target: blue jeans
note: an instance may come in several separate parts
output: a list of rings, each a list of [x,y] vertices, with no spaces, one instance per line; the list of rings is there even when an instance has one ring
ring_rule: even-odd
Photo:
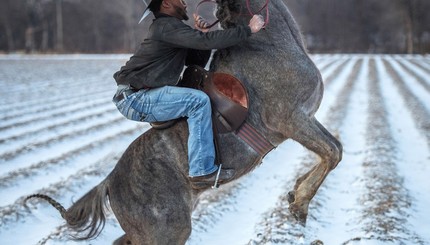
[[[210,174],[216,171],[219,168],[214,164],[215,156],[212,127],[211,114],[211,106],[209,98],[204,92],[194,89],[172,86],[165,86],[158,88],[141,90],[130,95],[126,98],[116,103],[117,109],[127,118],[135,121],[152,122],[165,121],[183,117],[187,117],[189,130],[188,147],[189,172],[189,176],[195,177]]]

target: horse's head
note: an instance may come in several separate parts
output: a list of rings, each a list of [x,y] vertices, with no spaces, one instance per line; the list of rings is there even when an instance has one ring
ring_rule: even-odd
[[[240,1],[236,0],[217,0],[218,7],[217,9],[216,16],[220,22],[221,26],[225,29],[226,28],[232,27],[236,25],[236,23],[238,23],[241,11],[241,5]]]

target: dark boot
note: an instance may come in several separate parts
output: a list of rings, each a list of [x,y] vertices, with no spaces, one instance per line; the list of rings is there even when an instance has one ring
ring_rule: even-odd
[[[206,188],[210,186],[214,187],[214,188],[219,186],[219,184],[221,184],[225,183],[229,181],[233,178],[235,174],[235,170],[233,169],[222,169],[221,167],[216,171],[208,175],[201,176],[195,177],[189,177],[191,184],[194,189],[199,189]],[[217,178],[218,175],[218,180]]]

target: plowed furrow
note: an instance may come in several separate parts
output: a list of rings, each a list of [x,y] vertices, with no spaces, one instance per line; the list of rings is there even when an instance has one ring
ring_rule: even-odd
[[[315,63],[319,70],[323,70],[331,66],[337,62],[337,60],[326,59],[324,63],[316,61],[315,62]]]
[[[343,67],[336,77],[335,75],[329,80],[325,78],[329,77],[333,69],[329,72],[330,71],[321,71],[322,76],[326,85],[323,87],[325,88],[322,102],[316,114],[316,118],[322,118],[326,117],[327,113],[330,108],[335,102],[337,94],[344,86],[346,81],[349,79],[350,75],[357,63],[357,59],[348,59],[347,63],[343,64]]]
[[[362,237],[356,237],[352,240],[368,241],[369,240],[399,242],[415,241],[419,240],[413,232],[408,229],[407,222],[411,199],[407,190],[403,185],[403,178],[399,176],[396,164],[396,143],[392,137],[387,117],[387,113],[381,92],[380,81],[381,78],[377,76],[375,61],[371,60],[369,64],[369,69],[368,92],[369,96],[368,101],[367,124],[365,137],[366,141],[366,155],[362,166],[363,172],[362,179],[366,190],[359,200],[363,207],[361,213],[360,218],[357,222],[361,223],[364,234]]]
[[[235,197],[245,186],[237,182],[231,183],[233,184],[226,185],[219,189],[216,193],[206,192],[199,198],[197,206],[193,213],[192,220],[193,218],[193,229],[197,232],[208,232],[209,226],[208,228],[208,223],[215,223],[219,221],[219,219],[223,217],[223,212],[230,211],[235,201]],[[213,207],[214,203],[216,203],[216,208]]]
[[[427,73],[430,73],[430,64],[428,63],[424,63],[422,59],[412,59],[408,61],[410,62],[418,67]]]
[[[51,81],[49,85],[45,86],[39,86],[23,88],[22,90],[14,91],[8,90],[6,94],[2,95],[11,98],[16,98],[17,104],[13,106],[22,106],[24,99],[28,103],[36,103],[39,101],[46,103],[51,102],[57,100],[62,100],[64,97],[64,93],[62,87],[64,85],[67,89],[67,93],[72,95],[81,92],[82,88],[86,88],[88,92],[92,92],[94,90],[101,90],[96,84],[88,84],[88,81],[83,80],[79,79],[80,80],[75,81],[71,78],[66,78],[64,77],[60,80],[65,81],[64,84],[58,83],[54,83]],[[40,82],[36,81],[30,81],[35,83],[40,84]],[[5,104],[1,104],[0,107],[4,107]]]
[[[362,62],[356,77],[351,77],[346,80],[353,86],[347,104],[343,104],[345,100],[338,97],[342,92],[335,96],[337,98],[334,104],[326,114],[323,121],[333,134],[338,137],[343,146],[343,156],[342,160],[339,164],[327,177],[314,198],[318,212],[311,211],[314,215],[314,219],[311,219],[307,226],[307,229],[314,229],[316,234],[311,233],[309,237],[315,236],[314,239],[320,239],[326,244],[339,244],[343,241],[354,235],[355,231],[359,225],[355,222],[356,218],[356,214],[359,209],[355,200],[362,191],[362,187],[358,181],[360,174],[359,167],[362,161],[363,148],[365,144],[362,135],[364,131],[364,117],[366,109],[363,104],[366,100],[365,85],[367,81],[368,67],[368,57],[364,56],[357,59],[354,55],[351,60]],[[341,122],[335,120],[332,126],[333,118],[338,118],[337,114],[341,114],[345,108],[337,109],[340,107],[347,107],[347,111]]]
[[[111,90],[106,91],[105,89],[100,91],[93,91],[93,93],[84,95],[62,97],[62,100],[58,100],[46,102],[42,102],[38,100],[33,104],[27,104],[17,107],[9,105],[9,106],[4,113],[0,112],[1,117],[0,120],[2,121],[6,121],[21,117],[24,115],[27,116],[40,114],[47,111],[57,110],[61,108],[80,103],[83,101],[90,101],[97,100],[101,98],[109,98],[113,94]]]
[[[394,152],[396,166],[399,171],[400,179],[408,191],[410,197],[409,201],[411,204],[406,215],[408,228],[415,233],[418,234],[417,239],[406,242],[406,244],[429,244],[430,240],[429,233],[424,224],[430,223],[430,216],[426,215],[430,201],[430,196],[426,194],[430,193],[430,186],[426,184],[430,175],[430,167],[427,163],[430,158],[429,150],[425,135],[422,134],[421,130],[416,127],[416,123],[414,117],[410,114],[407,101],[403,100],[401,95],[393,81],[387,73],[387,71],[381,59],[376,59],[377,66],[381,77],[385,77],[386,79],[381,80],[381,91],[383,95],[392,136],[396,144],[395,153]],[[425,240],[422,243],[421,239]]]
[[[249,244],[300,244],[299,241],[304,240],[309,241],[306,236],[311,233],[301,225],[296,223],[295,219],[291,214],[288,209],[289,204],[288,199],[288,193],[284,192],[278,198],[274,207],[268,210],[255,225],[255,236],[251,238]],[[316,159],[307,155],[294,170],[295,174],[295,177],[286,181],[283,185],[283,190],[291,190],[294,185],[294,180],[306,173],[306,170],[309,170],[315,162]],[[314,208],[310,206],[308,220],[316,218],[312,214]],[[317,202],[313,201],[311,205],[321,205]]]
[[[268,211],[263,220],[259,223],[256,231],[257,237],[254,237],[251,244],[268,244],[273,243],[298,244],[301,239],[309,241],[314,239],[311,231],[308,231],[300,225],[295,223],[295,219],[289,212],[287,208],[289,204],[288,201],[288,192],[294,185],[293,179],[285,184],[285,191],[279,198],[275,208]],[[337,131],[342,125],[348,108],[348,104],[363,62],[362,59],[355,64],[344,86],[338,94],[337,99],[330,109],[326,116],[332,128]],[[320,211],[319,210],[323,204],[323,197],[320,189],[317,195],[312,201],[309,208],[309,213],[308,220],[318,221],[317,215]],[[314,155],[309,154],[301,163],[299,169],[296,169],[295,180],[306,173],[318,160]]]
[[[24,110],[31,106],[41,103],[51,104],[59,101],[63,101],[65,97],[75,97],[78,93],[81,97],[83,93],[88,95],[102,91],[106,92],[110,89],[112,93],[115,88],[115,83],[112,77],[112,73],[121,66],[121,60],[100,61],[96,60],[59,61],[50,62],[43,59],[36,61],[40,64],[37,70],[34,66],[35,61],[20,61],[0,60],[0,81],[5,82],[5,87],[0,92],[2,98],[0,106],[0,114],[7,114],[11,107]]]
[[[427,76],[422,76],[415,70],[414,70],[409,66],[404,63],[404,59],[403,61],[399,60],[398,63],[407,73],[416,78],[420,85],[429,92],[430,92],[430,79],[427,74]],[[429,101],[430,103],[430,100]]]
[[[72,243],[70,241],[70,237],[75,234],[70,231],[65,224],[57,226],[51,229],[49,234],[44,235],[37,243],[38,245],[51,244],[70,244],[68,245],[76,244],[80,244],[79,241]],[[119,223],[115,217],[109,210],[106,214],[106,223],[101,236],[104,238],[108,237],[111,239],[104,239],[110,242],[106,244],[109,244],[124,234],[117,231],[121,230],[117,223]],[[95,241],[90,244],[105,244],[107,243],[102,243]]]
[[[88,181],[94,182],[94,177],[99,179],[106,176],[116,163],[119,158],[116,156],[108,156],[104,160],[97,162],[90,166],[77,171],[66,179],[50,185],[47,187],[35,191],[35,193],[42,193],[50,196],[56,199],[58,199],[64,195],[64,193],[76,193],[82,192],[81,187]],[[9,224],[18,222],[26,216],[31,215],[31,210],[24,206],[23,202],[26,196],[20,196],[14,203],[0,207],[0,227],[3,227]],[[39,199],[31,199],[28,204],[34,208],[35,205],[46,204],[46,201]]]
[[[303,152],[301,146],[292,142],[287,142],[280,146],[264,159],[263,163],[251,173],[240,180],[228,185],[222,186],[220,190],[206,192],[193,213],[193,229],[192,234],[187,244],[192,245],[206,244],[211,240],[201,238],[202,233],[206,237],[215,237],[219,234],[226,234],[222,237],[226,244],[246,244],[254,232],[254,225],[258,219],[276,200],[278,194],[282,193],[284,180],[290,178],[291,167],[292,168],[299,163],[300,156]],[[276,158],[289,159],[281,162],[275,160],[271,156]],[[231,225],[234,223],[241,224],[240,226]],[[259,204],[258,200],[266,200]],[[236,232],[243,234],[239,237]]]
[[[24,167],[16,167],[15,170],[9,171],[5,174],[0,177],[0,187],[5,188],[16,182],[32,175],[38,172],[42,172],[47,170],[52,166],[63,166],[68,164],[68,162],[75,158],[79,155],[89,152],[95,147],[99,147],[110,142],[111,141],[116,139],[119,135],[124,136],[129,136],[134,133],[138,132],[138,127],[135,128],[123,130],[111,135],[89,142],[91,143],[83,144],[64,153],[61,153],[57,156],[51,158],[45,159],[35,163],[31,163]]]
[[[46,103],[64,99],[64,88],[67,88],[66,94],[73,95],[82,91],[83,88],[86,88],[88,92],[101,89],[97,85],[97,83],[91,84],[85,79],[74,79],[71,77],[62,76],[58,78],[58,81],[53,81],[49,78],[42,80],[33,78],[23,79],[18,75],[15,80],[21,80],[22,83],[27,85],[17,90],[16,86],[3,90],[1,94],[4,98],[11,98],[11,101],[5,100],[0,104],[0,109],[3,110],[12,102],[13,107],[19,107],[28,104],[34,104],[40,101]],[[35,84],[35,86],[27,86],[30,84]],[[41,84],[46,83],[46,86]]]
[[[427,58],[427,59],[421,56],[420,58],[416,58],[411,60],[411,61],[430,72],[430,59]]]
[[[31,154],[32,151],[36,151],[43,147],[48,147],[53,144],[59,144],[68,140],[89,134],[90,133],[97,130],[105,129],[125,119],[120,117],[116,118],[116,119],[104,122],[79,130],[58,135],[55,137],[51,138],[41,141],[35,141],[30,144],[15,149],[11,151],[0,154],[0,161],[7,161],[12,159],[19,155],[24,154]]]
[[[345,85],[340,92],[336,98],[336,102],[335,107],[331,108],[329,114],[328,112],[325,121],[325,125],[327,125],[327,129],[332,132],[336,132],[340,127],[340,125],[343,121],[343,119],[347,113],[348,107],[346,106],[349,102],[352,91],[362,65],[363,65],[363,60],[358,60],[353,67],[352,71],[348,77]]]
[[[101,116],[101,115],[105,114],[114,113],[117,111],[111,107],[113,106],[107,104],[99,107],[91,108],[87,108],[81,111],[74,113],[70,113],[64,112],[64,116],[53,117],[51,118],[46,118],[40,121],[30,122],[28,124],[24,124],[19,127],[12,127],[3,131],[2,134],[3,137],[0,140],[2,142],[8,143],[9,139],[12,143],[15,140],[25,138],[24,134],[27,134],[27,137],[32,137],[31,133],[45,130],[51,128],[56,129],[60,129],[64,126],[70,125],[69,121],[86,120],[90,117],[97,115]],[[58,134],[58,132],[52,131],[50,132],[53,133]]]
[[[329,86],[330,83],[338,76],[342,69],[344,69],[345,64],[350,60],[346,60],[339,62],[341,63],[336,63],[337,66],[336,69],[332,70],[330,74],[326,77],[324,79],[324,84],[325,86]]]
[[[58,85],[62,87],[66,87],[73,84],[82,82],[82,85],[91,86],[91,82],[102,77],[111,79],[112,72],[119,68],[122,63],[121,60],[102,61],[100,60],[66,60],[50,61],[43,58],[37,61],[38,65],[37,69],[34,68],[35,61],[15,60],[0,60],[1,68],[0,80],[4,80],[9,83],[10,87],[7,91],[9,92],[17,92],[21,94],[29,90],[29,88],[36,89],[48,90],[52,87]],[[30,86],[36,82],[38,86]],[[57,74],[55,76],[51,74]]]
[[[99,107],[104,108],[108,107],[112,108],[110,100],[104,99],[99,99],[89,103],[85,102],[80,103],[73,105],[63,107],[57,110],[52,110],[37,116],[24,116],[19,118],[19,120],[10,121],[3,123],[0,127],[0,131],[3,131],[9,129],[27,125],[33,125],[37,123],[49,121],[67,116],[75,113],[79,113],[86,110],[91,109],[96,109]]]
[[[77,115],[80,117],[65,119],[67,120],[57,122],[52,125],[38,125],[41,127],[31,127],[29,131],[21,130],[12,135],[10,135],[4,138],[0,138],[0,143],[6,143],[10,145],[32,144],[27,141],[33,141],[37,136],[41,136],[41,138],[45,138],[58,136],[58,132],[63,132],[67,129],[73,129],[85,124],[94,122],[101,119],[104,119],[108,116],[113,114],[120,115],[115,113],[117,109],[108,109],[108,110],[95,113],[87,113]]]
[[[386,68],[394,83],[402,97],[402,99],[406,101],[406,104],[410,112],[412,117],[413,117],[417,127],[425,136],[427,141],[427,144],[430,148],[430,113],[418,98],[413,94],[400,75],[387,60],[384,59],[383,61]]]
[[[41,92],[35,92],[30,90],[25,93],[21,94],[22,98],[8,94],[3,97],[5,102],[9,102],[1,106],[0,107],[0,114],[7,116],[9,115],[13,116],[18,114],[19,115],[24,115],[27,113],[31,113],[35,110],[39,110],[39,108],[49,108],[54,105],[59,104],[68,105],[70,100],[77,100],[77,102],[100,98],[106,96],[103,94],[107,94],[109,98],[113,93],[114,88],[98,87],[92,90],[91,87],[84,87],[87,89],[84,94],[82,91],[77,91],[73,92],[69,91],[65,94],[64,92],[57,95],[50,94],[40,98],[39,98],[33,94]],[[9,109],[13,108],[12,111]]]

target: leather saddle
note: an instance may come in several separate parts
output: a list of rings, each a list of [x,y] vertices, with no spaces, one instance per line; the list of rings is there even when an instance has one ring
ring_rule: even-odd
[[[215,132],[220,134],[225,133],[232,132],[238,129],[246,119],[248,112],[248,94],[242,82],[235,77],[226,73],[210,72],[199,66],[189,66],[183,73],[182,79],[179,83],[179,86],[198,89],[206,93],[210,97],[212,108],[212,118]],[[151,123],[152,127],[156,129],[165,129],[174,125],[180,119],[176,119],[171,121]]]

